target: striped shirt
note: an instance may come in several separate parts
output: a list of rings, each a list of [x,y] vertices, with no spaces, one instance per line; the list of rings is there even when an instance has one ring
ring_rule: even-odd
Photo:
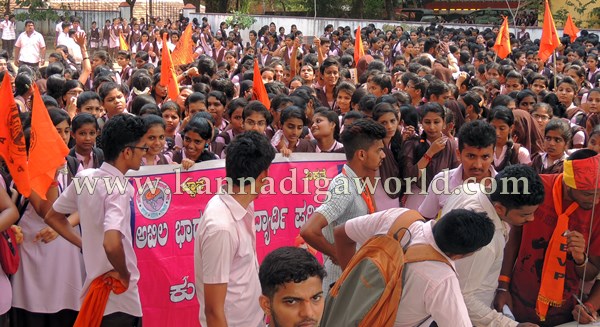
[[[358,178],[354,171],[348,165],[344,165],[346,175],[341,173],[334,177],[329,186],[328,193],[331,194],[330,198],[314,211],[321,214],[326,218],[328,225],[323,230],[323,234],[327,242],[334,243],[333,231],[335,227],[342,224],[351,219],[368,214],[368,208],[356,186],[355,182]],[[341,276],[342,270],[340,266],[334,264],[328,256],[324,255],[324,265],[327,275],[323,281],[323,291],[327,294],[330,284],[334,283]]]

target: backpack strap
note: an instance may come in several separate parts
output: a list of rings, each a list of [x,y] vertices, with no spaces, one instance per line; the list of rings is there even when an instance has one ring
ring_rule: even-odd
[[[396,219],[388,231],[388,236],[393,238],[398,241],[402,240],[406,231],[408,231],[408,227],[415,222],[419,221],[419,220],[424,222],[425,220],[420,213],[415,210],[409,210],[400,215]]]
[[[454,268],[446,258],[432,246],[428,244],[416,244],[408,247],[405,253],[405,263],[421,262],[426,261],[436,261],[441,262],[446,264],[456,272]]]

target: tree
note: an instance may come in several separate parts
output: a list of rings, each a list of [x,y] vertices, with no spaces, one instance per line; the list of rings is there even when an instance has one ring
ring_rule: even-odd
[[[29,19],[34,21],[49,20],[56,20],[59,16],[57,12],[49,6],[48,2],[41,0],[16,0],[16,4],[21,7],[28,7],[28,12],[16,15],[16,19],[22,21]],[[61,8],[65,9],[63,4]]]
[[[134,6],[137,0],[126,0],[126,2],[130,7],[130,17],[134,17],[133,10],[134,10]]]

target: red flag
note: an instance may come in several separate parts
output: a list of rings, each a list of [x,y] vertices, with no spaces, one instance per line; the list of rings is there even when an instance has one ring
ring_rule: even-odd
[[[258,60],[257,58],[254,59],[253,90],[253,94],[252,99],[260,101],[268,109],[270,109],[271,105],[266,89],[264,85],[259,67]]]
[[[57,169],[64,165],[65,159],[69,152],[69,149],[58,133],[51,120],[38,88],[36,84],[33,84],[33,105],[31,123],[31,138],[29,155],[30,182],[32,190],[36,192],[42,199],[46,200],[46,193],[54,180]]]
[[[545,7],[543,27],[541,39],[540,38],[539,57],[542,62],[546,62],[548,58],[552,55],[555,49],[560,45],[560,41],[550,9],[549,5],[547,0],[545,0]]]
[[[172,59],[174,67],[175,66],[188,64],[194,61],[194,56],[193,58],[194,50],[194,43],[192,37],[192,24],[188,24],[177,44],[172,54]]]
[[[29,172],[27,160],[26,144],[18,109],[13,97],[11,82],[9,74],[5,72],[4,78],[0,87],[0,99],[3,99],[0,103],[0,154],[4,159],[17,189],[24,197],[29,197],[31,193],[31,189],[29,181]]]
[[[366,54],[365,53],[363,45],[360,26],[357,27],[356,33],[354,51],[354,60],[355,68],[361,57],[362,57]]]
[[[163,43],[161,61],[161,76],[160,81],[161,85],[166,86],[168,91],[167,98],[175,102],[179,94],[179,86],[177,80],[175,71],[169,50],[167,44],[166,33],[163,36]]]
[[[563,35],[569,35],[570,37],[571,42],[572,42],[576,41],[577,35],[580,31],[575,25],[572,19],[572,17],[570,13],[569,13],[566,21],[564,26]]]
[[[512,51],[510,41],[509,29],[508,25],[508,21],[507,17],[504,17],[504,21],[500,29],[495,43],[493,47],[497,54],[501,59],[505,59]]]

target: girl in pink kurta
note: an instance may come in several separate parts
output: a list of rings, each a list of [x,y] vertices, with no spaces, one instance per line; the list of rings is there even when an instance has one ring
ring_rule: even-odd
[[[21,260],[19,270],[12,278],[13,299],[12,304],[16,317],[16,326],[34,326],[38,327],[55,326],[70,326],[74,323],[81,304],[80,298],[84,279],[84,268],[82,255],[80,249],[58,235],[49,227],[45,223],[39,212],[43,200],[37,195],[32,193],[24,213],[19,223],[24,235],[24,240],[20,247]],[[70,118],[66,112],[58,109],[52,109],[48,111],[54,124],[66,143],[69,138],[69,132]],[[58,171],[57,180],[59,192],[64,189],[71,180],[73,173],[65,166]]]

